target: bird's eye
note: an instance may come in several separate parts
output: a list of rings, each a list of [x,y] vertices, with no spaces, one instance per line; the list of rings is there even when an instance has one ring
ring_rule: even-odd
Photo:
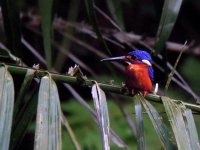
[[[128,59],[135,59],[137,58],[133,55],[129,55],[125,57]]]

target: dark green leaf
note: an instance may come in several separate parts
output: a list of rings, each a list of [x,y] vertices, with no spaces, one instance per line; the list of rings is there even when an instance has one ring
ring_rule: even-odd
[[[36,93],[32,96],[31,94],[31,98],[28,98],[29,100],[27,104],[23,106],[23,108],[19,111],[18,118],[20,119],[15,122],[14,123],[12,132],[10,146],[11,144],[11,150],[14,150],[19,149],[21,143],[27,130],[28,126],[35,115],[36,113],[37,103],[37,99],[38,93]]]
[[[15,55],[19,57],[21,57],[21,53],[20,55],[21,49],[21,33],[20,24],[19,11],[17,7],[17,2],[19,1],[13,0],[2,0],[2,12],[4,21],[4,27],[6,32],[8,47],[12,52]]]
[[[125,29],[124,24],[123,14],[122,7],[122,1],[120,0],[107,0],[108,7],[112,15],[115,20],[119,25],[122,29],[123,30]]]
[[[172,135],[167,127],[164,123],[162,117],[163,116],[160,116],[158,112],[143,96],[139,95],[141,101],[144,107],[147,112],[150,119],[153,125],[155,130],[159,137],[163,145],[166,150],[174,150],[178,148],[176,146],[172,139],[173,135]]]
[[[171,33],[176,22],[176,20],[178,16],[182,2],[182,0],[165,0],[162,12],[162,16],[161,17],[160,22],[157,33],[156,39],[156,43],[155,48],[158,53],[164,48],[165,44],[169,37]]]
[[[52,27],[52,15],[53,13],[52,8],[53,4],[53,0],[39,0],[39,5],[41,16],[41,23],[43,39],[43,44],[45,52],[46,62],[47,60],[47,65],[48,69],[51,69],[52,65],[52,51],[51,42],[53,34]]]
[[[180,105],[173,102],[173,100],[167,97],[163,97],[165,96],[161,97],[162,100],[168,117],[174,133],[178,148],[178,149],[183,150],[192,150],[193,148],[192,146],[191,148],[190,138],[188,134],[187,124],[185,124],[185,121],[184,121],[182,109]],[[191,134],[190,136],[192,136]]]
[[[103,44],[105,48],[108,52],[110,55],[111,53],[105,41],[104,40],[100,31],[99,28],[97,21],[95,12],[94,7],[94,1],[92,0],[85,0],[87,11],[88,16],[91,23],[92,24],[97,36],[98,37],[100,41],[102,41]]]
[[[19,108],[23,107],[22,106],[22,104],[26,105],[27,101],[26,103],[24,100],[25,95],[29,89],[30,86],[35,74],[35,70],[33,69],[28,69],[23,82],[20,89],[19,93],[15,102],[14,118],[15,120],[16,118],[16,116],[19,110]]]

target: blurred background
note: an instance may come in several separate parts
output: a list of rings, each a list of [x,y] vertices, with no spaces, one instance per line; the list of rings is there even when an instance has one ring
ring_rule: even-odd
[[[164,0],[94,0],[95,5],[93,10],[96,17],[90,20],[87,14],[86,4],[84,0],[55,0],[53,6],[52,28],[53,29],[52,48],[52,67],[51,71],[66,74],[70,66],[79,65],[83,73],[89,79],[94,79],[100,82],[107,83],[112,83],[120,85],[124,82],[124,68],[125,64],[118,63],[100,62],[102,58],[124,55],[133,50],[138,49],[145,50],[151,53],[154,61],[154,65],[155,83],[159,83],[159,94],[164,95],[164,89],[170,70],[167,66],[167,61],[173,66],[186,40],[187,42],[187,47],[182,56],[177,67],[177,71],[188,85],[187,89],[185,87],[173,80],[166,95],[172,98],[183,100],[192,103],[199,102],[200,89],[199,85],[200,81],[200,71],[199,67],[200,63],[200,23],[198,20],[200,17],[200,1],[192,0],[183,0],[175,25],[164,48],[158,53],[154,52],[155,43],[161,16],[163,10]],[[9,42],[8,31],[8,27],[1,14],[0,21],[0,43],[9,49],[15,55],[21,59],[26,65],[30,67],[34,64],[40,64],[40,69],[47,69],[43,44],[43,37],[41,31],[41,24],[42,18],[37,1],[27,0],[21,0],[16,3],[16,11],[20,11],[19,20],[15,30],[9,32],[19,33],[22,38],[21,44],[19,41],[20,51],[12,48]],[[79,142],[84,150],[97,150],[101,149],[101,139],[99,130],[91,115],[74,97],[74,95],[61,84],[57,83],[58,85],[62,108]],[[135,116],[133,106],[133,102],[130,98],[117,95],[111,95],[107,92],[108,105],[111,127],[125,142],[131,149],[136,149],[136,141],[132,131],[128,124],[123,111],[134,121]],[[161,144],[146,113],[144,112],[145,135],[149,149],[163,149]],[[29,127],[29,131],[25,136],[20,149],[33,149],[35,123],[33,118],[33,122]],[[73,86],[74,90],[93,108],[90,89]],[[73,145],[66,131],[62,132],[63,140],[63,149],[74,149]],[[14,76],[16,94],[20,83],[24,80],[22,76]],[[157,109],[165,119],[166,115],[161,104],[154,104]],[[98,38],[95,32],[98,29],[105,42]],[[197,126],[200,124],[199,114],[195,115]],[[111,149],[119,149],[112,142]],[[0,60],[9,63],[14,63],[11,61],[2,59]],[[96,28],[92,26],[96,21]],[[3,0],[0,5],[3,7]]]

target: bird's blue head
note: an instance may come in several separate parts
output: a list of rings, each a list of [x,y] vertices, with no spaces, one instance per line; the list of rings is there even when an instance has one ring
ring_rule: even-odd
[[[139,61],[146,60],[150,62],[151,63],[152,63],[152,59],[150,54],[148,52],[141,50],[134,50],[136,51],[132,51],[127,54],[136,58],[134,59],[137,61]]]
[[[140,62],[144,63],[148,65],[148,69],[149,75],[151,80],[154,81],[154,73],[151,63],[152,65],[152,59],[151,55],[147,52],[142,50],[134,50],[136,51],[132,51],[128,53],[128,56],[132,56],[134,60]]]
[[[152,60],[151,56],[148,52],[141,50],[135,50],[130,52],[125,56],[123,56],[108,58],[100,60],[103,61],[112,61],[121,60],[127,62],[128,64],[133,63],[140,62],[146,64],[148,66],[148,70],[149,74],[151,80],[154,81],[154,75],[152,65]]]

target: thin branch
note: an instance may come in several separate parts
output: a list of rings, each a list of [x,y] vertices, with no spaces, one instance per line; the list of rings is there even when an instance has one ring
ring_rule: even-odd
[[[79,80],[77,80],[77,77],[68,76],[68,75],[59,74],[51,72],[51,74],[52,78],[56,81],[59,81],[65,83],[77,85],[81,85],[90,89],[93,84],[93,80],[83,80],[81,83],[79,78]],[[126,93],[122,92],[122,86],[118,85],[101,83],[102,82],[98,82],[99,86],[106,92],[111,92],[124,95],[130,96],[130,94],[126,94],[127,92],[128,91],[124,92]],[[27,69],[32,69],[34,68],[29,68],[17,66],[7,65],[8,69],[10,73],[18,74],[22,74],[24,75],[27,71]],[[152,94],[148,94],[146,97],[147,100],[156,102],[161,103],[162,103],[161,96]],[[188,103],[184,102],[182,103],[188,108],[193,110],[194,111],[200,112],[200,106],[198,105]],[[46,75],[47,71],[45,70],[36,70],[36,77],[40,77],[40,78]],[[178,103],[181,101],[179,100],[172,100],[176,103]]]

